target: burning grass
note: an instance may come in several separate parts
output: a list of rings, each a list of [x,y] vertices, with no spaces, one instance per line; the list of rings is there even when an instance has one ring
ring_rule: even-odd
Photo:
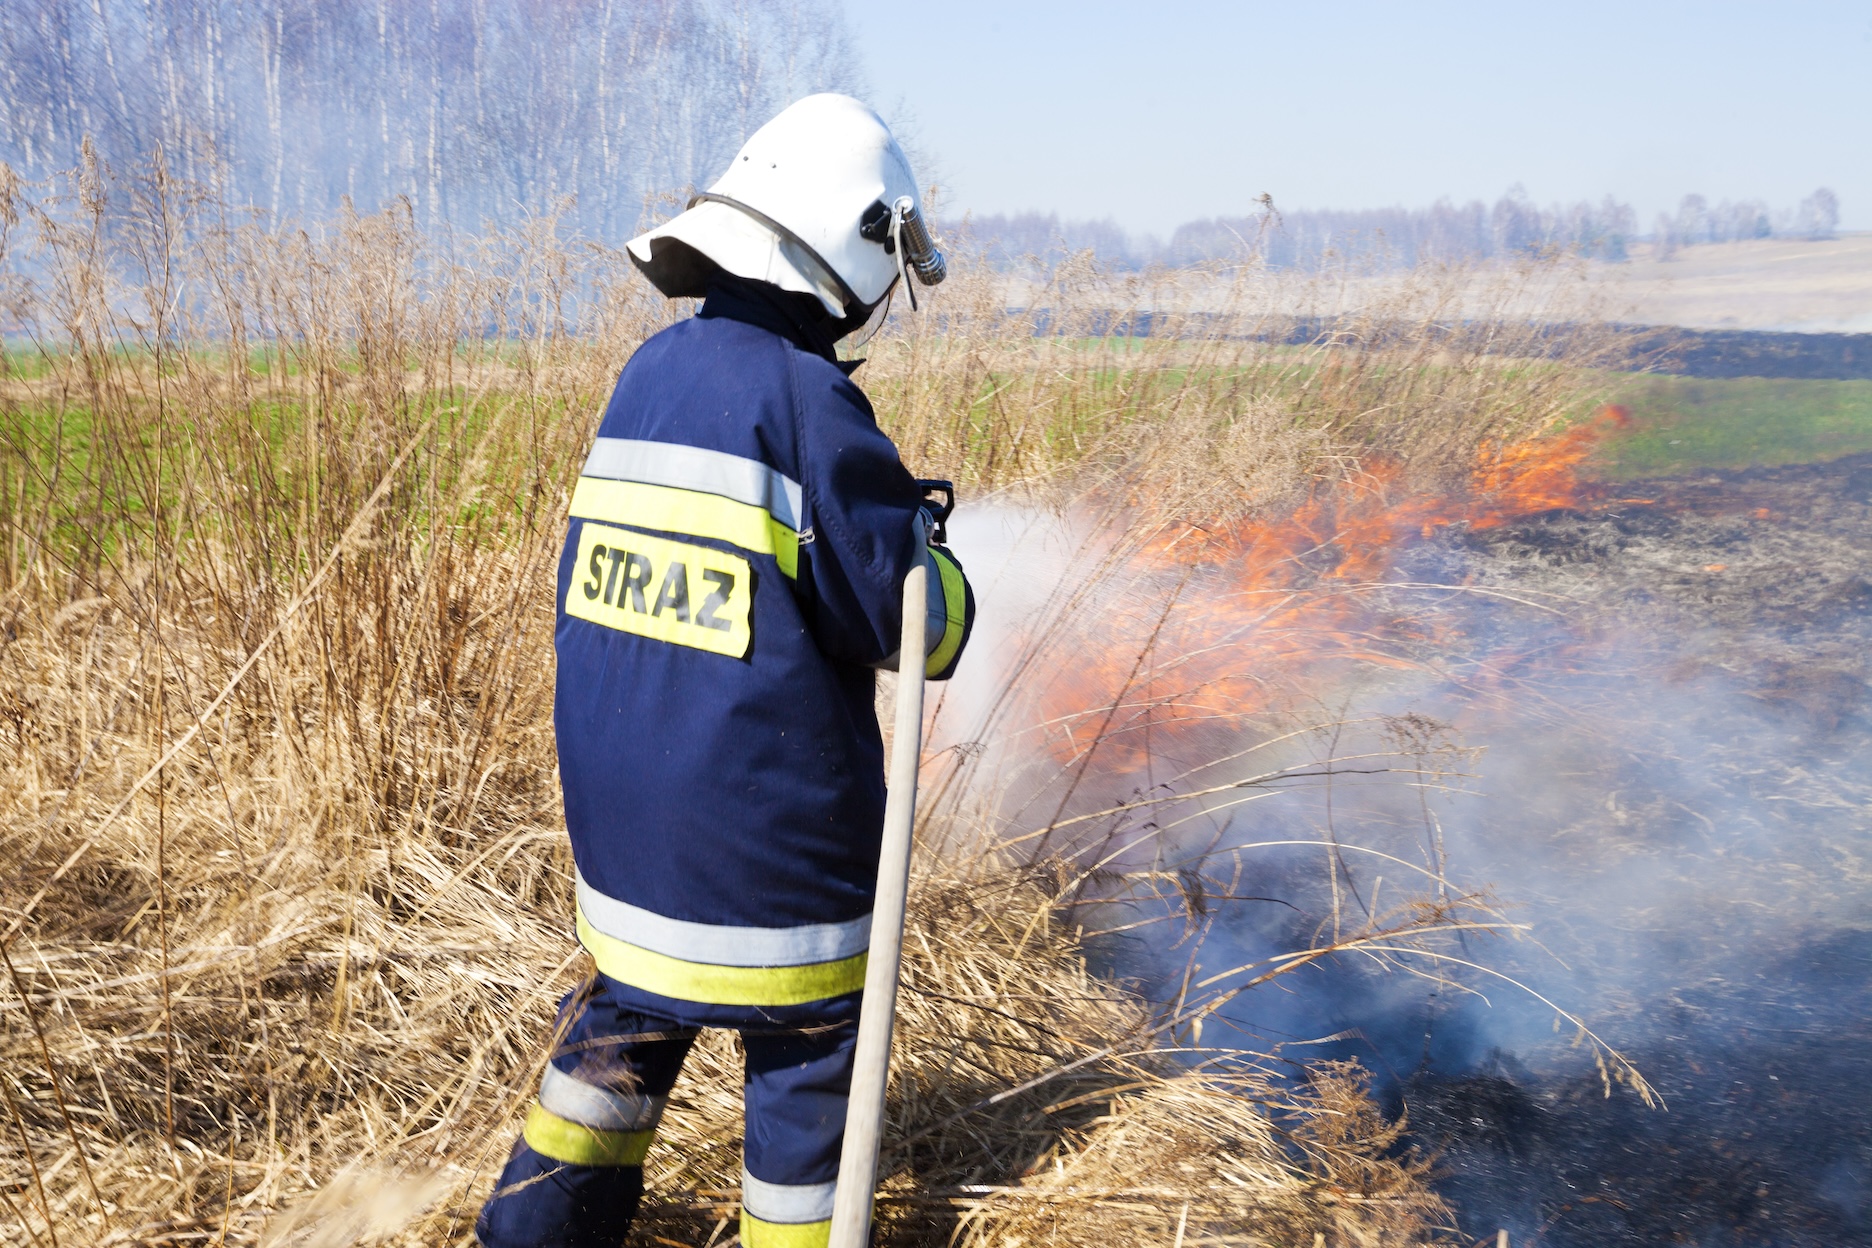
[[[0,1217],[32,1243],[465,1243],[468,1221],[532,1092],[553,1001],[580,975],[551,742],[551,585],[570,480],[617,366],[670,312],[625,278],[617,253],[557,242],[548,224],[444,248],[394,213],[295,232],[248,225],[154,169],[116,184],[87,167],[62,199],[32,199],[1,178],[0,291],[16,345],[0,383],[0,846],[13,869],[0,887],[7,998],[0,1002]],[[966,805],[938,803],[914,905],[883,1214],[892,1243],[1130,1240],[1371,1243],[1427,1239],[1445,1213],[1347,1069],[1319,1069],[1296,1089],[1239,1052],[1199,1049],[1201,1022],[1242,980],[1168,1007],[1088,965],[1075,905],[1096,862],[1053,852],[957,851]],[[1001,310],[988,277],[961,282],[933,317],[881,340],[866,377],[914,466],[975,483],[1241,523],[1382,472],[1400,481],[1461,478],[1588,401],[1572,364],[1446,330],[1457,279],[1435,274],[1365,321],[1303,348],[1273,348],[1247,330],[1254,274],[1214,279],[1235,303],[1138,340],[1089,333],[1118,309],[1172,303],[1168,277],[1147,289],[1068,268],[1027,313]],[[652,1162],[655,1195],[641,1237],[721,1244],[737,1168],[734,1052],[719,1035],[698,1050]],[[1343,933],[1251,974],[1256,981],[1341,950],[1481,922],[1446,898]]]

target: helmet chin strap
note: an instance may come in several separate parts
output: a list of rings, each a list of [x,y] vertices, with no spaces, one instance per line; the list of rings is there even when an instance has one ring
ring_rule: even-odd
[[[780,239],[793,245],[814,265],[837,293],[848,316],[851,309],[865,306],[835,269],[828,263],[807,243],[789,228],[757,209],[731,197],[712,192],[696,194],[689,202],[688,208],[706,202],[717,203],[736,210],[772,230]]]

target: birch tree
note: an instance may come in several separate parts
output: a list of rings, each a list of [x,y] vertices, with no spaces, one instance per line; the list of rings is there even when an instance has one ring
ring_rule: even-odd
[[[401,196],[425,223],[473,227],[567,204],[572,224],[612,239],[636,227],[648,200],[712,178],[751,129],[796,97],[817,90],[863,91],[837,0],[30,0],[8,0],[0,30],[0,156],[30,178],[72,167],[87,134],[107,162],[123,167],[162,147],[169,166],[198,181],[214,180],[270,215],[312,217],[328,214],[347,196],[365,211]]]

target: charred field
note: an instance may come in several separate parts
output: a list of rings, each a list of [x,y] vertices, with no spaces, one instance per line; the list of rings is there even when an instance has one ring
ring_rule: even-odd
[[[1508,1227],[1517,1239],[1552,1244],[1872,1243],[1872,1048],[1863,1023],[1872,1007],[1872,907],[1867,907],[1867,749],[1872,746],[1872,577],[1872,455],[1835,461],[1623,483],[1630,500],[1528,516],[1419,554],[1482,583],[1550,594],[1567,603],[1565,623],[1529,631],[1525,621],[1470,619],[1471,644],[1515,654],[1497,674],[1519,686],[1513,698],[1443,689],[1443,706],[1492,747],[1484,810],[1458,831],[1468,863],[1517,896],[1550,957],[1510,958],[1525,975],[1601,1004],[1594,1021],[1659,1091],[1662,1111],[1607,1092],[1596,1073],[1566,1068],[1527,1026],[1492,1020],[1471,1001],[1366,1023],[1417,1139],[1439,1152],[1443,1188],[1468,1228]]]

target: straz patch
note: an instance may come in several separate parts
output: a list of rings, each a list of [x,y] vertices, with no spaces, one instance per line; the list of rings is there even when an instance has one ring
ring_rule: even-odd
[[[586,522],[582,526],[574,574],[566,594],[565,609],[570,616],[642,636],[738,658],[746,655],[750,644],[751,568],[745,559],[719,551]]]

